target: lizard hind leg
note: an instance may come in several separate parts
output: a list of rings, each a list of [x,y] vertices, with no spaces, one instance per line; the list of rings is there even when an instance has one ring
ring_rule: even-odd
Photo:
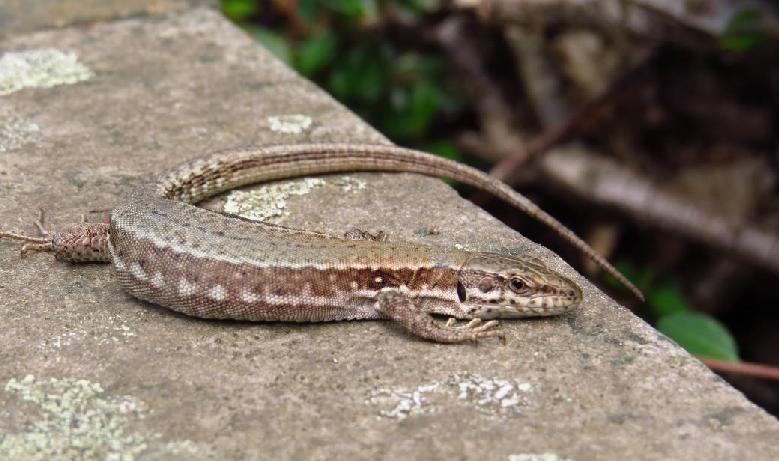
[[[0,238],[19,240],[26,242],[21,249],[22,256],[31,251],[42,252],[53,252],[57,259],[70,262],[110,262],[110,256],[108,248],[109,232],[109,223],[86,223],[83,214],[81,223],[71,225],[61,232],[51,232],[46,229],[44,222],[44,213],[41,209],[39,219],[34,223],[42,237],[35,237],[8,231],[0,231]]]
[[[20,253],[23,256],[30,251],[45,252],[53,251],[53,242],[49,232],[45,227],[44,223],[45,217],[45,213],[43,209],[40,209],[38,218],[34,223],[39,233],[40,237],[36,237],[5,231],[0,231],[0,238],[7,238],[26,242],[22,247]]]
[[[26,242],[21,249],[21,256],[25,255],[28,251],[34,251],[45,252],[52,251],[52,239],[49,237],[33,237],[16,233],[4,231],[0,231],[0,238],[6,238],[16,240],[20,240]]]
[[[451,320],[445,325],[441,325],[434,321],[431,315],[424,311],[414,304],[413,300],[406,295],[396,290],[386,290],[379,293],[377,297],[378,303],[378,309],[381,313],[399,324],[408,331],[424,339],[441,343],[452,343],[475,342],[479,340],[493,337],[505,340],[504,334],[497,328],[498,324],[495,320],[483,324],[479,321],[473,321],[463,326],[454,326]]]

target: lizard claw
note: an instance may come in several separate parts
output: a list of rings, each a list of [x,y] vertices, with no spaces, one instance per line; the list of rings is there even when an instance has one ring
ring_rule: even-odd
[[[466,324],[457,326],[455,318],[449,318],[445,326],[446,329],[460,332],[466,335],[467,339],[476,343],[481,339],[496,337],[502,342],[505,343],[505,334],[500,330],[498,321],[492,320],[484,323],[481,318],[475,318],[471,320]]]

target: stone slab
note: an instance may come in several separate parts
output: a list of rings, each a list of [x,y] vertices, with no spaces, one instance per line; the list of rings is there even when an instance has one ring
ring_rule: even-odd
[[[387,322],[349,322],[324,324],[252,323],[195,320],[136,300],[123,293],[108,266],[63,264],[42,253],[19,259],[17,244],[0,242],[0,459],[15,459],[314,459],[464,459],[527,460],[532,453],[560,460],[682,459],[686,460],[779,459],[779,423],[666,338],[593,287],[556,256],[509,229],[438,181],[413,175],[359,174],[327,177],[271,191],[280,207],[268,215],[273,222],[339,234],[349,229],[384,230],[393,239],[535,255],[579,282],[585,289],[585,303],[579,311],[559,318],[503,322],[508,344],[446,346],[419,341]],[[382,136],[313,85],[301,79],[212,9],[196,9],[171,16],[143,17],[13,35],[0,42],[0,51],[15,53],[0,81],[15,89],[0,99],[0,227],[30,232],[39,206],[48,210],[49,222],[56,227],[87,213],[90,220],[99,220],[135,186],[178,162],[218,149],[243,145],[319,141],[387,142]]]
[[[210,6],[217,9],[219,0],[56,0],[0,0],[0,38],[7,36],[48,28],[58,28],[75,25],[82,25],[122,18],[176,13],[185,11],[197,6]]]

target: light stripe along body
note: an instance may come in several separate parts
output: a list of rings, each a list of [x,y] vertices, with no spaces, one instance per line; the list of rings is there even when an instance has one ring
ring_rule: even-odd
[[[481,324],[479,319],[555,315],[579,305],[582,294],[577,285],[534,259],[397,242],[343,239],[318,233],[247,221],[198,208],[193,204],[235,187],[279,179],[329,173],[361,171],[412,172],[459,181],[491,193],[545,223],[640,296],[640,292],[572,232],[509,186],[465,165],[417,151],[385,145],[335,144],[300,144],[228,150],[186,162],[132,193],[127,202],[113,210],[109,227],[101,224],[74,226],[69,233],[56,234],[47,246],[62,259],[83,259],[83,255],[98,252],[93,259],[106,259],[106,245],[122,286],[134,296],[196,317],[253,320],[316,321],[391,318],[420,337],[441,342],[460,342],[501,335],[492,321]],[[432,321],[430,313],[475,320],[463,327],[444,326]],[[80,241],[90,244],[89,252],[71,244]],[[44,243],[33,243],[30,249],[43,250]],[[69,241],[67,248],[56,244]]]

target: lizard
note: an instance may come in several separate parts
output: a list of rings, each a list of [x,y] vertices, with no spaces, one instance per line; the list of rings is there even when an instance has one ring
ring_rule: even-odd
[[[583,292],[575,282],[547,268],[539,259],[391,241],[357,232],[343,237],[252,221],[195,207],[197,202],[243,185],[311,175],[359,171],[415,173],[457,181],[495,195],[550,227],[632,291],[640,299],[644,298],[638,289],[574,233],[510,186],[470,166],[420,151],[390,145],[337,143],[277,145],[230,149],[185,162],[131,192],[127,200],[112,211],[108,223],[78,223],[56,232],[37,237],[2,231],[0,237],[27,241],[21,251],[51,251],[58,260],[74,262],[111,262],[122,287],[134,297],[196,317],[260,321],[308,322],[389,318],[420,338],[441,343],[473,342],[486,338],[504,338],[495,318],[559,315],[580,305]],[[450,316],[445,325],[435,321],[432,314]],[[457,325],[455,319],[470,319],[469,323]]]

